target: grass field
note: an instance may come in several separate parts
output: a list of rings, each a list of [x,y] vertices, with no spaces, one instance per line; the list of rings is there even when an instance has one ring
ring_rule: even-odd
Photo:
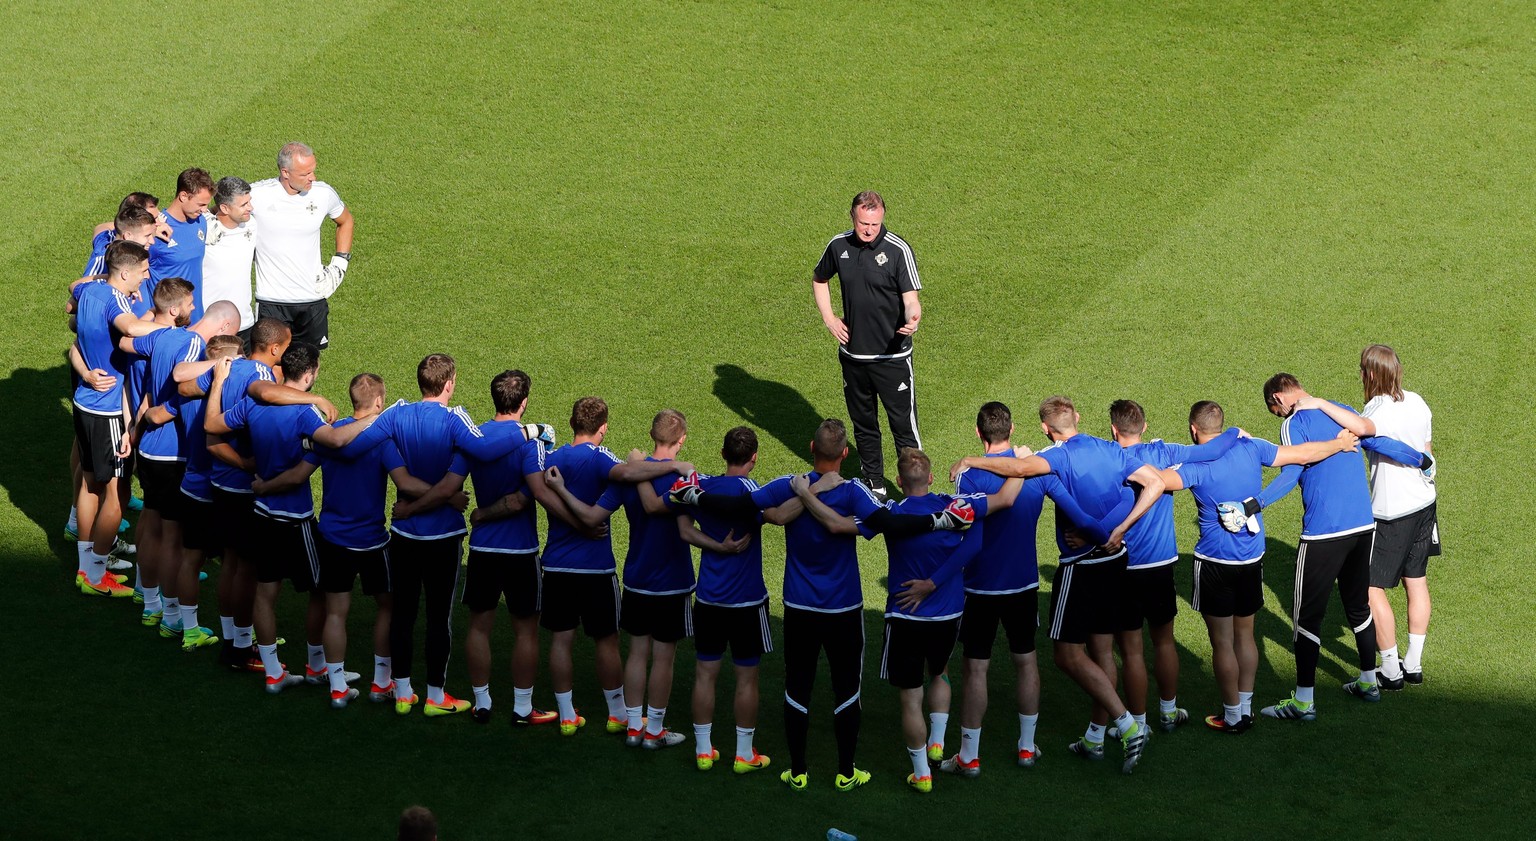
[[[1520,836],[1536,792],[1531,641],[1536,609],[1524,586],[1533,507],[1520,489],[1531,435],[1536,97],[1530,8],[1511,2],[1071,3],[429,3],[103,4],[23,0],[7,9],[0,71],[9,105],[0,116],[0,269],[11,315],[0,328],[0,548],[7,622],[2,838],[390,837],[400,808],[419,801],[440,813],[444,838],[816,838],[834,825],[865,838],[1081,835],[1093,837]],[[1337,693],[1354,658],[1337,604],[1330,615],[1314,725],[1263,724],[1240,741],[1193,728],[1154,740],[1134,777],[1065,754],[1087,715],[1083,695],[1045,660],[1040,766],[1012,768],[1011,682],[995,672],[979,780],[941,779],[928,799],[907,792],[894,691],[877,680],[871,642],[860,762],[876,780],[852,796],[834,793],[829,694],[823,675],[813,709],[811,791],[794,797],[771,777],[695,772],[686,753],[630,753],[591,726],[576,738],[395,715],[368,703],[334,714],[314,691],[273,697],[140,629],[129,606],[84,600],[67,587],[73,558],[59,531],[68,508],[64,285],[78,275],[91,229],[132,189],[168,197],[183,166],[265,179],[281,142],[298,137],[319,150],[320,172],[358,216],[354,269],[333,302],[332,340],[317,389],[342,404],[350,375],[372,369],[407,397],[416,360],[431,350],[457,356],[464,405],[487,418],[489,376],[519,366],[535,378],[530,418],[561,422],[575,397],[599,393],[612,404],[611,447],[643,446],[652,413],[675,406],[691,421],[685,456],[713,469],[721,433],[743,421],[763,432],[760,478],[805,468],[806,441],[820,417],[844,415],[833,347],[812,308],[807,275],[857,189],[882,190],[891,227],[914,245],[926,284],[916,363],[925,443],[941,465],[974,450],[974,410],[988,398],[1011,403],[1026,443],[1032,406],[1051,392],[1075,397],[1087,431],[1107,435],[1109,401],[1132,396],[1148,408],[1152,434],[1179,440],[1190,402],[1213,398],[1254,435],[1279,436],[1258,391],[1269,373],[1291,370],[1315,393],[1359,404],[1356,355],[1369,342],[1391,343],[1436,414],[1442,536],[1424,686],[1368,707]],[[1300,502],[1295,495],[1272,510],[1257,702],[1281,697],[1293,682],[1288,611]],[[1178,621],[1185,705],[1198,715],[1217,708],[1203,627],[1186,603]],[[766,660],[759,748],[783,761],[780,660]],[[863,546],[870,639],[878,640],[882,544]],[[687,733],[691,648],[682,648],[669,723]],[[587,646],[578,646],[578,705],[601,710]],[[512,701],[504,625],[492,685],[502,708]],[[350,664],[364,664],[370,606],[358,601]],[[765,549],[776,614],[783,538],[768,530]],[[287,598],[279,626],[298,645],[298,599]],[[1193,545],[1189,499],[1179,499],[1182,549]],[[454,659],[448,689],[468,698],[462,658]]]

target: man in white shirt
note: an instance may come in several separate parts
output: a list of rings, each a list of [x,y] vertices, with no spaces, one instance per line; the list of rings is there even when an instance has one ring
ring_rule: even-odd
[[[252,304],[252,272],[257,224],[252,215],[251,185],[239,177],[227,176],[217,182],[212,196],[215,213],[206,215],[207,223],[206,248],[203,259],[203,298],[208,302],[227,300],[235,304],[240,314],[239,333],[244,341],[255,320]]]
[[[251,185],[252,211],[259,225],[255,238],[255,290],[258,318],[275,318],[291,326],[294,341],[306,341],[323,349],[328,346],[328,298],[342,282],[350,261],[354,224],[353,216],[332,187],[315,179],[316,155],[306,144],[292,142],[284,145],[278,153],[279,176]],[[321,266],[320,231],[325,216],[336,223],[335,252],[328,265]]]
[[[1372,508],[1376,524],[1369,576],[1369,601],[1381,656],[1378,678],[1383,689],[1398,690],[1406,683],[1417,685],[1423,683],[1422,656],[1432,607],[1426,580],[1428,559],[1441,554],[1436,511],[1436,491],[1433,467],[1407,465],[1368,451]],[[1332,404],[1316,407],[1359,436],[1388,436],[1429,455],[1432,444],[1432,412],[1419,394],[1402,389],[1402,364],[1392,347],[1374,344],[1362,350],[1360,367],[1366,405],[1359,416]],[[1385,592],[1402,582],[1407,596],[1408,644],[1406,655],[1399,661],[1395,615]]]

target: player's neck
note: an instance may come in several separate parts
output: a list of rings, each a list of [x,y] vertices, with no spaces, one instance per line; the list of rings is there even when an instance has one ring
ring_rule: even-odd
[[[189,222],[195,217],[191,216],[188,211],[180,206],[179,203],[173,203],[167,210],[167,214],[184,223]]]
[[[658,446],[654,448],[650,457],[657,461],[670,461],[675,460],[680,450],[680,445],[671,445],[669,446]]]
[[[445,407],[447,406],[452,395],[444,391],[440,393],[432,396],[423,396],[421,402],[426,403],[436,403]]]
[[[594,446],[600,446],[603,440],[602,436],[595,433],[586,433],[573,436],[572,445],[591,444]]]
[[[724,475],[732,477],[743,477],[748,476],[751,470],[751,465],[745,464],[741,465],[727,465]]]
[[[1115,442],[1124,448],[1127,448],[1142,443],[1142,435],[1133,435],[1119,434],[1114,437]]]
[[[904,487],[902,489],[904,497],[910,499],[925,496],[930,493],[931,485],[924,485],[916,486],[910,488]]]
[[[830,461],[817,460],[813,462],[813,470],[819,474],[838,473],[840,472],[842,461],[840,460]]]
[[[172,328],[176,327],[175,316],[168,313],[164,314],[157,313],[152,321],[153,323]]]
[[[520,421],[521,419],[522,411],[507,413],[498,413],[494,415],[493,420],[498,422],[515,421]]]
[[[984,443],[984,453],[989,455],[996,454],[1011,453],[1014,447],[1010,440],[1003,440],[1005,441],[994,443]]]
[[[1055,431],[1049,436],[1054,443],[1063,443],[1079,434],[1079,431],[1075,428],[1065,430]]]

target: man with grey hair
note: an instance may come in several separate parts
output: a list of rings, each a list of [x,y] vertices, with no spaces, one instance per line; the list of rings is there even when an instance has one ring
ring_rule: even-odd
[[[252,305],[252,272],[257,224],[252,214],[251,184],[238,177],[227,176],[217,181],[213,194],[213,214],[204,215],[207,220],[206,248],[203,258],[203,296],[206,301],[228,300],[237,307],[240,319],[238,329],[243,340],[255,321]]]
[[[323,349],[328,346],[328,298],[342,282],[349,264],[355,219],[332,187],[315,179],[316,155],[308,145],[290,141],[277,153],[279,176],[251,184],[252,213],[259,224],[255,236],[255,293],[258,318],[275,318],[291,327],[294,342],[305,341]],[[336,223],[335,252],[328,265],[321,266],[320,230],[327,215]]]

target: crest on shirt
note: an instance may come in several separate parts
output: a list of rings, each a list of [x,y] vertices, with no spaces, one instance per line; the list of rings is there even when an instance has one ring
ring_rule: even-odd
[[[197,235],[200,240],[206,242],[205,231],[203,230],[198,230]]]
[[[307,205],[306,210],[311,213],[315,212],[317,210],[317,206],[312,202]]]
[[[876,265],[884,266],[888,261],[887,255],[883,252],[878,253],[875,259]]]

